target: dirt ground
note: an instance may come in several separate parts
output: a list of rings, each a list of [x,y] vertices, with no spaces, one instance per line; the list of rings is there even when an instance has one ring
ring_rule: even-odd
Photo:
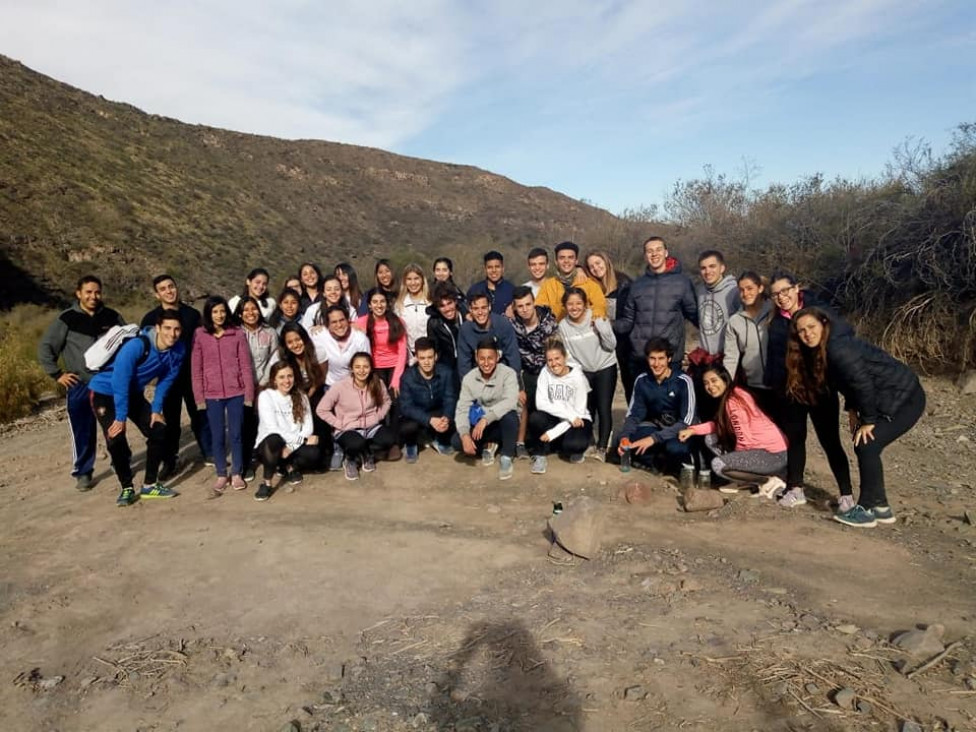
[[[5,431],[0,442],[0,661],[0,730],[478,730],[976,730],[976,530],[964,513],[976,520],[976,397],[963,397],[949,382],[926,380],[930,411],[916,429],[888,450],[886,468],[897,525],[854,530],[828,520],[834,487],[819,449],[811,445],[809,505],[791,511],[741,493],[713,513],[682,513],[674,486],[643,471],[624,475],[611,465],[551,463],[548,476],[530,476],[528,462],[518,462],[514,480],[498,483],[495,470],[424,452],[416,465],[381,463],[377,472],[351,484],[336,473],[309,477],[295,493],[278,492],[267,504],[252,501],[253,489],[207,501],[210,471],[192,464],[195,447],[184,448],[191,465],[175,482],[180,498],[115,508],[116,482],[100,457],[95,491],[74,492],[64,414],[55,410]],[[553,503],[582,495],[599,500],[607,518],[601,553],[592,561],[566,565],[549,562],[544,531]],[[949,651],[934,667],[907,677],[934,654],[908,655],[889,644],[895,632],[940,622]],[[621,488],[636,481],[646,486],[649,499],[633,505],[620,498]],[[833,697],[844,687],[853,690],[855,709],[842,707]]]

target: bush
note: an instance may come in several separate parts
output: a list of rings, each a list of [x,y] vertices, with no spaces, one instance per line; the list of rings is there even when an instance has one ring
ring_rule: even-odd
[[[37,344],[53,313],[37,306],[22,306],[4,314],[0,329],[3,333],[0,337],[0,424],[29,415],[43,393],[59,388],[41,369],[36,356]]]

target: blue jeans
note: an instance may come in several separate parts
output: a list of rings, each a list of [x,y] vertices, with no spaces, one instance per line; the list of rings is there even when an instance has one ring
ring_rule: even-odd
[[[244,416],[244,396],[238,396],[225,399],[206,400],[206,409],[217,475],[226,477],[227,473],[226,458],[225,429],[230,442],[231,460],[231,475],[241,475],[243,471],[243,441],[242,437]]]
[[[72,449],[73,463],[72,476],[90,475],[94,468],[97,444],[97,425],[90,401],[90,393],[87,384],[79,382],[67,390],[67,414],[72,437]]]

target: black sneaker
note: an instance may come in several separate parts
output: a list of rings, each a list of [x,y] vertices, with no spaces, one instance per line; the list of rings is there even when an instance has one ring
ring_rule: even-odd
[[[128,507],[135,503],[139,498],[139,494],[137,494],[132,486],[123,487],[117,499],[116,504],[119,507]]]
[[[254,499],[257,501],[266,501],[272,496],[272,490],[270,485],[266,482],[262,482],[259,486],[254,495]]]
[[[291,469],[286,475],[285,479],[289,485],[300,485],[303,481],[303,476],[297,469]]]
[[[91,473],[77,475],[75,487],[78,492],[87,492],[91,490],[93,485],[92,477]]]
[[[245,482],[250,482],[256,479],[256,466],[252,464],[244,470],[243,478]]]

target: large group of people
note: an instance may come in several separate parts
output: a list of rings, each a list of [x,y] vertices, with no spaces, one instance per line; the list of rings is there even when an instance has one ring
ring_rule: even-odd
[[[362,282],[352,264],[340,263],[326,273],[311,261],[284,279],[277,298],[268,294],[272,276],[263,266],[248,271],[239,294],[207,297],[201,313],[181,300],[176,280],[162,273],[151,282],[157,304],[95,373],[86,367],[85,352],[118,331],[124,319],[102,303],[102,283],[92,274],[78,280],[75,306],[57,316],[38,346],[43,368],[66,389],[77,489],[92,489],[97,425],[102,428],[120,489],[117,505],[178,495],[167,483],[178,473],[182,409],[186,410],[202,459],[215,473],[211,496],[257,483],[254,499],[267,501],[281,485],[292,490],[308,472],[342,472],[350,482],[387,461],[428,459],[420,454],[463,455],[497,467],[500,481],[512,478],[518,460],[527,459],[529,474],[544,475],[554,455],[576,464],[588,459],[663,473],[709,472],[722,491],[750,490],[789,508],[804,504],[807,419],[811,420],[839,489],[835,520],[859,528],[895,521],[885,491],[881,451],[918,422],[926,399],[915,373],[880,349],[856,336],[844,319],[788,272],[728,274],[723,252],[707,249],[698,256],[698,284],[685,273],[660,236],[643,242],[645,271],[631,279],[602,250],[584,253],[570,240],[553,247],[554,268],[542,246],[527,252],[530,280],[519,286],[505,278],[505,256],[494,250],[483,255],[484,277],[464,291],[456,282],[452,260],[439,256],[429,272],[414,262],[398,272],[387,258],[375,262],[372,283]],[[126,432],[130,420],[148,441],[142,485],[135,484]],[[859,496],[856,501],[838,418],[842,394],[859,469]],[[626,419],[615,428],[612,409],[619,378],[628,404]],[[699,345],[686,354],[686,322],[698,328]],[[151,402],[143,391],[156,381]]]

